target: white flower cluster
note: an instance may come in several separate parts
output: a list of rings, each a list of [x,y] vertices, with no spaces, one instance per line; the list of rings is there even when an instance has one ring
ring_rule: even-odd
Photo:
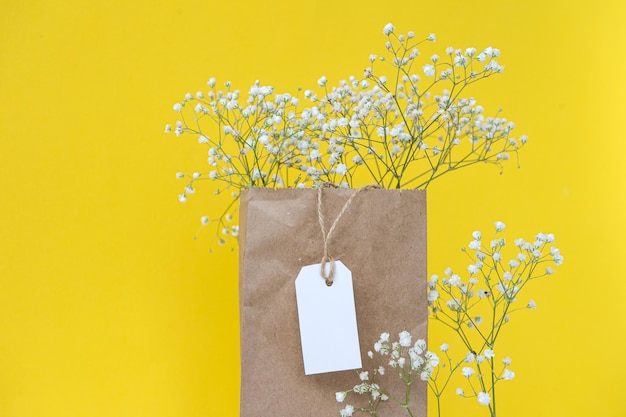
[[[404,392],[397,399],[388,391],[383,389],[379,384],[379,378],[385,374],[385,367],[388,366],[395,370],[406,385],[407,393],[412,383],[418,380],[428,381],[439,363],[439,357],[434,353],[426,350],[426,343],[424,339],[419,339],[413,344],[411,335],[407,330],[399,333],[397,341],[390,341],[390,333],[382,333],[379,339],[374,345],[374,351],[368,351],[368,357],[372,359],[373,367],[371,371],[359,371],[360,383],[349,390],[336,393],[336,401],[343,402],[346,398],[347,394],[351,392],[360,395],[369,394],[368,406],[357,409],[375,415],[379,402],[391,400],[401,403],[408,400]],[[341,417],[351,416],[355,409],[353,405],[347,405],[340,412]]]
[[[176,175],[188,181],[178,200],[184,203],[195,190],[195,181],[209,180],[213,182],[213,192],[219,194],[228,189],[236,201],[240,190],[253,186],[274,187],[312,187],[321,182],[330,182],[346,188],[375,183],[384,188],[426,188],[431,181],[448,172],[480,162],[490,163],[500,167],[527,142],[527,137],[512,138],[511,133],[515,125],[499,115],[489,117],[474,98],[462,96],[468,86],[504,70],[498,62],[500,51],[490,47],[480,52],[472,47],[463,49],[447,48],[444,56],[432,55],[425,64],[418,64],[421,54],[417,47],[436,40],[435,34],[417,41],[413,32],[398,35],[392,23],[382,29],[387,38],[383,55],[372,54],[362,77],[351,76],[332,87],[325,75],[319,78],[316,88],[281,94],[275,93],[274,88],[256,81],[249,89],[246,96],[226,82],[221,90],[213,77],[208,82],[209,90],[186,94],[173,108],[180,116],[174,125],[167,125],[165,131],[193,135],[206,150],[208,168],[194,173]],[[225,227],[220,222],[218,232]]]
[[[538,233],[533,240],[515,239],[513,248],[507,248],[507,239],[501,235],[507,226],[498,220],[495,224],[495,237],[487,242],[480,231],[473,232],[471,241],[463,251],[472,259],[467,268],[467,278],[449,268],[445,270],[443,276],[433,275],[428,284],[428,298],[431,317],[455,331],[469,352],[461,361],[454,362],[448,354],[448,345],[444,344],[441,348],[446,357],[448,373],[442,383],[437,381],[441,375],[437,372],[431,379],[430,387],[438,400],[455,371],[459,370],[469,385],[471,393],[467,394],[460,386],[456,391],[457,395],[465,397],[475,397],[480,404],[490,407],[491,414],[495,415],[493,400],[495,396],[495,384],[500,381],[512,380],[516,375],[509,367],[511,360],[508,356],[502,360],[503,367],[498,367],[494,350],[503,325],[510,321],[510,314],[519,310],[536,308],[536,302],[530,299],[525,306],[516,307],[517,300],[530,281],[553,274],[553,267],[563,264],[563,258],[558,248],[554,247],[555,235]]]
[[[495,222],[496,237],[486,244],[482,239],[482,234],[479,230],[472,233],[472,239],[464,250],[472,261],[467,268],[469,278],[463,279],[450,268],[446,269],[443,277],[434,274],[429,281],[428,299],[431,312],[435,318],[453,325],[464,325],[470,328],[480,325],[483,321],[483,316],[471,314],[481,300],[487,300],[493,308],[488,310],[495,314],[494,320],[498,327],[510,320],[509,313],[514,311],[512,304],[516,302],[520,292],[531,280],[554,273],[553,266],[560,266],[563,262],[563,258],[558,248],[551,245],[555,240],[552,234],[539,233],[531,243],[520,238],[514,240],[515,249],[512,257],[506,259],[504,253],[507,241],[499,235],[505,228],[504,222]],[[531,309],[536,309],[536,301],[530,300],[526,306]]]
[[[485,349],[483,353],[477,355],[471,352],[466,355],[462,362],[464,366],[461,369],[462,376],[466,378],[473,395],[467,395],[464,390],[460,387],[456,389],[456,394],[463,397],[476,397],[479,404],[487,406],[491,403],[491,396],[489,393],[493,392],[494,387],[489,385],[489,381],[497,382],[501,380],[511,380],[515,377],[515,373],[508,368],[511,362],[511,358],[507,357],[502,360],[503,368],[498,375],[494,375],[494,379],[485,381],[482,374],[486,370],[490,374],[493,372],[495,365],[494,359],[495,355],[494,351],[490,349]],[[457,364],[456,368],[460,367],[461,364]]]

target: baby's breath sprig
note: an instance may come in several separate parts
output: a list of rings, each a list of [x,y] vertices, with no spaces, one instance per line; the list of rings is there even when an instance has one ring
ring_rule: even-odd
[[[226,81],[221,89],[213,77],[208,82],[209,90],[186,94],[173,108],[180,115],[174,126],[166,125],[166,132],[174,131],[176,135],[189,134],[195,136],[207,153],[208,169],[180,175],[188,181],[179,198],[182,203],[195,191],[194,182],[210,180],[214,194],[229,192],[236,202],[241,190],[254,186],[277,188],[290,187],[314,187],[323,182],[353,188],[374,183],[381,187],[423,189],[444,174],[479,163],[494,165],[501,170],[505,161],[515,156],[528,139],[524,136],[515,138],[510,135],[515,125],[500,115],[488,116],[474,98],[465,96],[467,87],[504,71],[498,60],[501,51],[490,46],[480,51],[472,47],[461,49],[449,47],[441,57],[435,53],[423,59],[419,48],[436,41],[434,33],[420,40],[411,32],[398,35],[392,23],[382,29],[386,40],[384,53],[372,54],[362,77],[351,76],[332,87],[325,76],[320,77],[315,88],[281,94],[275,93],[274,88],[256,81],[245,95]],[[225,212],[213,221],[220,235]]]
[[[495,223],[496,237],[485,243],[481,231],[472,232],[472,241],[462,250],[470,259],[466,279],[448,267],[442,277],[435,275],[430,278],[428,296],[431,318],[452,330],[468,351],[462,371],[470,390],[467,395],[462,388],[457,388],[457,394],[466,397],[475,397],[481,405],[487,406],[491,417],[496,417],[496,382],[513,379],[515,373],[509,369],[511,358],[503,357],[501,366],[496,358],[497,342],[505,325],[510,322],[513,312],[536,308],[536,303],[531,299],[521,306],[518,301],[523,291],[532,280],[552,275],[555,267],[564,263],[559,249],[553,246],[555,239],[553,234],[538,233],[531,242],[520,238],[514,240],[514,248],[508,248],[506,238],[501,235],[506,226],[499,221]]]
[[[392,402],[403,408],[410,417],[415,415],[413,406],[410,402],[412,386],[418,381],[428,381],[439,362],[438,356],[434,353],[426,350],[426,343],[424,339],[418,339],[413,343],[411,334],[407,331],[401,331],[398,336],[398,340],[392,341],[389,333],[382,333],[379,339],[374,345],[374,350],[367,353],[372,365],[372,371],[358,371],[360,383],[347,391],[336,392],[336,398],[337,402],[343,402],[350,393],[356,394],[366,399],[366,405],[356,408],[350,404],[346,405],[340,412],[341,417],[351,416],[356,411],[364,412],[374,416],[378,416],[378,408],[381,402]],[[404,388],[399,391],[393,392],[386,387],[384,378],[390,378],[395,375],[400,378],[404,384]]]
[[[371,382],[363,382],[351,390],[337,393],[337,400],[342,402],[350,392],[360,394],[377,392],[369,398],[366,406],[348,406],[348,411],[364,411],[375,417],[380,398],[384,394],[386,400],[393,397],[387,392],[387,386],[379,378],[388,366],[399,371],[398,375],[408,389],[414,381],[425,380],[436,400],[437,416],[442,417],[442,395],[451,384],[462,381],[455,391],[458,396],[474,399],[488,410],[490,417],[497,417],[496,386],[499,382],[513,380],[515,373],[510,367],[512,360],[498,351],[498,341],[505,325],[511,321],[512,314],[521,310],[534,310],[537,304],[532,299],[520,305],[518,300],[530,282],[553,274],[555,268],[564,262],[559,249],[553,246],[555,239],[553,234],[538,233],[531,242],[520,238],[513,240],[514,248],[507,247],[507,239],[501,235],[507,226],[498,220],[495,224],[495,237],[488,242],[483,241],[483,234],[479,231],[472,232],[472,241],[462,251],[471,258],[465,278],[450,268],[446,269],[443,276],[433,275],[428,282],[428,305],[431,319],[450,329],[467,353],[453,360],[448,343],[440,344],[440,355],[426,351],[426,344],[420,340],[412,348],[408,332],[401,332],[398,342],[390,342],[388,333],[383,333],[374,347],[377,356],[370,352],[370,359],[384,357],[388,362],[380,368],[378,362],[373,362],[372,371],[359,371],[359,375],[372,375]],[[398,398],[395,402],[411,416],[411,404]],[[351,415],[343,408],[341,415]],[[371,387],[367,390],[356,389],[363,386]],[[424,358],[418,358],[425,352]]]

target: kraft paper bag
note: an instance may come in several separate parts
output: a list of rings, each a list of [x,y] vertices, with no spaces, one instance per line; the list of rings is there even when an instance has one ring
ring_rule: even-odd
[[[240,207],[240,250],[239,257],[241,349],[241,385],[240,408],[242,417],[337,416],[346,403],[357,405],[366,403],[368,397],[353,394],[342,404],[335,401],[335,392],[347,390],[360,383],[357,371],[352,370],[311,375],[305,375],[299,329],[294,282],[302,267],[320,263],[324,253],[324,241],[319,220],[317,189],[284,189],[252,188],[242,192]],[[424,190],[363,189],[354,196],[337,222],[335,229],[327,242],[329,255],[343,263],[352,273],[355,304],[363,369],[370,369],[370,360],[367,355],[382,332],[389,332],[393,337],[408,329],[414,340],[427,337],[426,194]],[[328,228],[357,189],[321,189],[321,209]],[[417,380],[411,387],[412,412],[416,416],[426,416],[426,383]],[[398,397],[404,397],[404,385],[389,366],[385,376],[385,384],[397,383]],[[379,416],[398,415],[403,411],[389,400],[379,406]]]

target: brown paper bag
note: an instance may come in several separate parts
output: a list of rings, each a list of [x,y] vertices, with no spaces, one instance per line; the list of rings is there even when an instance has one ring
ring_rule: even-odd
[[[284,189],[252,188],[242,192],[240,210],[240,257],[239,261],[241,346],[241,417],[339,416],[339,410],[346,405],[335,402],[335,392],[349,389],[360,382],[355,370],[305,376],[301,347],[294,281],[303,266],[320,263],[323,253],[323,239],[318,217],[318,189]],[[339,220],[328,242],[329,254],[347,266],[352,272],[361,354],[364,368],[368,369],[369,359],[367,355],[383,331],[395,335],[407,329],[415,339],[427,337],[426,254],[426,195],[424,190],[363,189],[352,200]],[[323,212],[327,225],[331,224],[356,189],[323,189],[321,195]],[[412,411],[415,416],[426,416],[426,384],[419,380],[412,388]],[[396,404],[381,403],[379,415],[399,415],[401,411]],[[346,403],[363,403],[368,398],[347,398]]]

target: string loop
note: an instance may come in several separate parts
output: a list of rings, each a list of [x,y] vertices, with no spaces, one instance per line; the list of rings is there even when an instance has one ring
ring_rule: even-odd
[[[322,208],[322,188],[338,188],[337,185],[330,183],[323,183],[318,186],[317,202],[318,204],[318,217],[323,239],[323,255],[320,264],[320,275],[325,281],[327,286],[332,286],[334,277],[335,265],[333,257],[329,255],[328,243],[339,221],[347,210],[351,203],[358,193],[364,190],[376,188],[381,188],[377,185],[370,185],[357,189],[344,204],[342,208],[332,224],[327,233],[326,230]]]

